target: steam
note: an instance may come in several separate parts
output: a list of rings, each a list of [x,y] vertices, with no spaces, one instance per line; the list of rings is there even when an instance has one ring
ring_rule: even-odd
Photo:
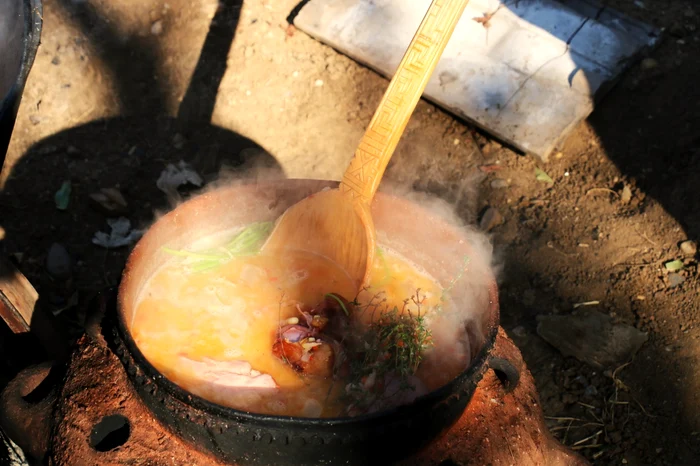
[[[177,189],[165,191],[168,208],[154,210],[153,223],[191,198],[227,187],[232,187],[240,185],[281,180],[286,178],[284,171],[276,162],[274,157],[264,149],[257,147],[240,150],[238,158],[243,162],[239,165],[221,165],[218,173],[202,175],[203,187],[193,192],[191,196],[184,198]]]
[[[420,372],[429,373],[435,378],[435,374],[444,374],[445,378],[428,381],[431,391],[449,382],[452,376],[464,370],[470,363],[484,344],[488,328],[485,321],[491,300],[490,290],[494,283],[497,268],[494,259],[494,250],[491,238],[458,213],[466,205],[463,196],[474,196],[477,190],[476,183],[464,182],[451,202],[435,195],[413,189],[405,185],[388,183],[380,188],[382,192],[408,200],[435,216],[459,232],[468,246],[469,251],[466,257],[454,256],[455,245],[433,241],[427,254],[438,255],[451,258],[450,264],[439,264],[443,267],[453,267],[441,281],[443,288],[448,288],[449,302],[444,303],[444,309],[428,319],[435,345],[427,354]],[[414,228],[430,231],[432,225],[417,220]],[[429,271],[436,279],[439,272]],[[468,199],[467,204],[474,201]],[[462,274],[455,271],[462,270]]]
[[[475,226],[479,176],[475,176],[447,186],[424,186],[432,191],[441,191],[441,197],[417,189],[412,185],[384,180],[379,192],[408,200],[459,232],[469,249],[468,262],[463,264],[464,258],[453,253],[455,245],[427,241],[428,247],[424,250],[415,252],[416,260],[406,257],[418,265],[440,255],[451,262],[442,265],[453,270],[439,278],[438,263],[429,271],[446,289],[452,279],[459,278],[449,292],[449,303],[445,305],[445,311],[429,319],[429,323],[435,344],[427,355],[423,365],[431,374],[443,373],[452,376],[465,369],[485,342],[487,328],[485,317],[491,301],[490,290],[499,267],[494,260],[494,249],[490,237]],[[286,178],[283,170],[273,162],[274,158],[262,149],[245,149],[241,155],[245,162],[239,166],[225,166],[215,176],[205,177],[206,183],[195,196],[212,192],[224,188],[282,180]],[[433,225],[421,219],[414,219],[410,227],[415,229],[417,235],[431,236]],[[178,194],[169,198],[171,208],[175,208],[184,201]],[[451,380],[447,379],[430,382],[430,389],[435,389]],[[461,267],[465,270],[456,278],[457,270]],[[157,212],[157,218],[165,213]]]

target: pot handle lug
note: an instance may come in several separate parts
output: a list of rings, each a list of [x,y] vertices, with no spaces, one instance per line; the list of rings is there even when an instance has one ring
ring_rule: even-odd
[[[502,327],[499,327],[495,343],[487,361],[487,367],[493,370],[502,384],[505,393],[511,393],[518,387],[521,377],[521,372],[526,369],[520,352],[512,340],[510,340]]]
[[[501,382],[506,393],[512,392],[518,385],[520,378],[520,372],[516,367],[516,366],[506,359],[493,356],[488,359],[488,367],[493,370],[498,378]]]
[[[36,366],[29,367],[21,371],[6,387],[0,394],[0,425],[5,432],[24,452],[28,456],[37,461],[43,461],[48,452],[50,442],[51,418],[58,391],[57,383],[62,377],[61,365],[56,365],[51,362],[46,362]]]

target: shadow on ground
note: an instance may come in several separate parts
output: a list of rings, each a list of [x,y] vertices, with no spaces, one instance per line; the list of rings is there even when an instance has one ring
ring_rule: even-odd
[[[97,16],[87,3],[61,0],[62,5],[94,43],[102,44],[102,58],[117,74],[118,92],[125,116],[96,121],[62,132],[33,145],[16,166],[0,197],[0,217],[7,234],[5,249],[24,252],[22,270],[37,284],[48,307],[66,304],[78,288],[80,304],[88,301],[91,293],[117,282],[128,252],[123,250],[105,251],[90,244],[96,224],[108,229],[102,214],[91,209],[87,202],[75,202],[67,212],[57,211],[51,199],[62,180],[71,180],[77,195],[84,197],[105,187],[118,186],[130,203],[130,216],[136,227],[148,227],[156,212],[170,207],[154,183],[166,165],[184,160],[205,176],[214,177],[224,164],[243,170],[253,164],[281,170],[276,160],[264,152],[256,142],[209,122],[240,12],[240,1],[228,0],[220,4],[177,118],[163,117],[166,89],[154,78],[155,46],[134,36],[123,43],[104,19]],[[514,336],[538,382],[547,412],[585,419],[587,408],[568,401],[567,394],[588,405],[613,396],[615,385],[610,377],[570,359],[566,359],[534,335],[537,314],[565,311],[581,289],[602,289],[622,319],[654,332],[649,315],[665,316],[679,300],[684,312],[698,316],[693,290],[658,298],[667,306],[656,310],[629,302],[635,286],[625,284],[636,276],[632,267],[624,273],[603,271],[594,259],[572,268],[547,243],[573,236],[561,210],[580,205],[550,190],[543,194],[544,204],[525,202],[511,207],[512,227],[519,239],[503,245],[507,265],[501,295],[505,329],[525,328],[524,334]],[[657,201],[682,225],[692,239],[700,236],[700,204],[694,202],[700,171],[698,128],[700,95],[694,78],[700,78],[700,65],[689,59],[680,73],[625,78],[589,120],[622,177],[639,192]],[[698,361],[681,358],[677,353],[661,351],[670,335],[652,336],[649,344],[630,367],[625,382],[631,386],[634,399],[626,398],[617,424],[604,420],[621,435],[618,443],[613,432],[600,461],[618,461],[623,453],[628,464],[692,464],[699,451],[690,433],[699,430],[697,405],[684,409],[688,388],[680,381],[692,376]],[[74,259],[78,283],[60,283],[48,277],[40,260],[54,241],[63,242]],[[615,187],[614,174],[595,160],[572,161],[573,167],[599,181],[601,185]],[[78,306],[64,315],[69,327],[78,328],[84,307]],[[592,400],[585,398],[582,378],[602,392]],[[10,367],[3,371],[2,381],[20,367]],[[651,204],[649,199],[635,205],[643,212]],[[665,456],[653,457],[658,445],[663,445]],[[591,430],[581,430],[570,434],[582,439]],[[668,52],[669,44],[664,44],[660,53]],[[615,211],[609,215],[623,216],[627,213]]]
[[[33,145],[15,166],[0,196],[0,223],[6,232],[5,241],[0,241],[1,252],[23,250],[22,270],[42,292],[38,307],[56,309],[69,305],[77,289],[80,303],[90,299],[92,292],[116,283],[126,259],[126,249],[99,250],[90,243],[96,226],[109,231],[103,214],[90,207],[89,202],[72,202],[68,211],[58,211],[52,201],[56,186],[67,180],[71,181],[73,199],[86,200],[89,194],[99,192],[101,188],[118,187],[129,203],[128,215],[134,228],[146,228],[153,222],[155,213],[171,209],[170,202],[154,183],[167,165],[185,161],[207,181],[217,177],[223,167],[244,173],[252,166],[283,174],[280,165],[253,140],[210,123],[220,82],[226,70],[226,59],[234,37],[241,9],[240,0],[222,1],[212,21],[197,64],[176,118],[165,116],[165,96],[168,91],[156,77],[156,45],[150,39],[132,36],[126,42],[120,38],[112,23],[95,11],[89,3],[60,0],[60,5],[99,49],[102,60],[117,78],[118,100],[125,116],[94,121],[55,134]],[[54,241],[65,244],[72,258],[76,277],[82,277],[80,282],[57,280],[46,273],[44,263],[39,261]],[[66,315],[68,329],[79,329],[82,316],[74,313],[85,311],[79,306]],[[3,371],[1,380],[5,380],[28,361],[14,357],[14,366]],[[3,336],[3,346],[20,344],[8,334]],[[26,353],[29,360],[42,359],[41,350]],[[29,349],[35,347],[30,341],[21,346]]]

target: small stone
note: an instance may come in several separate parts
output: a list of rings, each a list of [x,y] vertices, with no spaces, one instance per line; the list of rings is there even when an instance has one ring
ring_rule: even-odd
[[[157,20],[152,23],[150,31],[152,35],[160,35],[163,31],[163,21],[161,20]]]
[[[501,214],[497,209],[493,207],[489,207],[485,212],[482,217],[479,224],[481,229],[484,231],[489,231],[499,225],[503,223],[503,218]]]
[[[685,282],[685,277],[682,275],[675,273],[671,273],[668,277],[668,289],[672,289],[677,287],[681,285]]]
[[[644,70],[650,70],[658,67],[659,65],[658,61],[652,58],[646,58],[642,60],[641,64],[641,68]]]
[[[317,79],[314,83],[315,86],[318,87],[322,87],[324,85],[324,81],[321,79]]]
[[[177,149],[181,149],[184,147],[185,143],[185,139],[183,135],[179,133],[176,133],[173,138],[173,146]]]
[[[483,155],[489,155],[497,151],[502,148],[501,144],[495,141],[490,141],[490,142],[484,145],[481,150]]]
[[[600,369],[619,366],[632,358],[648,339],[648,334],[640,331],[632,326],[620,323],[614,323],[611,317],[598,311],[588,310],[575,315],[545,316],[538,317],[538,324],[537,331],[538,335],[558,350],[565,356],[572,356],[593,367]]]
[[[456,146],[460,144],[460,140],[457,138],[456,137],[453,141],[453,146],[454,144]]]
[[[115,188],[103,188],[97,193],[90,194],[90,198],[92,202],[93,207],[107,215],[116,217],[128,214],[128,204],[119,190]]]
[[[695,256],[697,252],[697,245],[694,241],[690,240],[685,240],[687,241],[683,241],[680,245],[680,248],[683,253],[688,256]]]
[[[59,65],[60,63],[60,58],[58,56],[54,56],[51,62],[54,65]]]
[[[590,385],[585,388],[584,392],[584,396],[588,398],[593,398],[597,396],[598,395],[598,391],[596,387],[592,385]]]
[[[632,193],[631,188],[627,185],[625,185],[620,195],[620,200],[623,204],[627,204],[631,201],[632,197]]]
[[[681,38],[685,36],[685,28],[679,23],[675,23],[669,27],[669,32],[673,37]]]
[[[46,269],[49,274],[55,278],[62,280],[70,279],[71,273],[72,261],[68,252],[64,246],[58,243],[53,243],[50,248],[46,260]]]
[[[508,181],[503,179],[497,178],[493,180],[492,180],[490,184],[493,189],[500,189],[507,188],[509,185]]]
[[[37,125],[39,124],[41,120],[38,116],[34,115],[30,115],[29,118],[29,119],[32,124],[33,125]]]

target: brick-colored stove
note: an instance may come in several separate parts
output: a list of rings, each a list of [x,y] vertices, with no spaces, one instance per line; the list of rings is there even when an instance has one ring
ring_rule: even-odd
[[[0,398],[3,428],[26,453],[44,464],[77,466],[86,465],[224,465],[220,461],[179,437],[155,419],[133,388],[122,364],[105,341],[99,325],[95,325],[79,341],[66,368],[55,376],[47,377],[51,369],[50,363],[26,369],[10,383]],[[587,464],[583,459],[557,442],[547,430],[532,376],[527,369],[517,348],[500,328],[493,356],[505,359],[520,371],[519,383],[508,391],[493,370],[487,371],[481,380],[466,410],[459,420],[425,450],[401,463],[405,465],[518,465],[582,466]]]

